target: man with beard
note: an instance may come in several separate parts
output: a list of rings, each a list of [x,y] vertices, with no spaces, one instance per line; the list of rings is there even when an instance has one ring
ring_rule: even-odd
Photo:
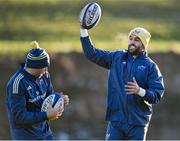
[[[107,103],[106,120],[108,121],[108,125],[106,135],[106,140],[145,140],[147,131],[150,121],[152,114],[152,104],[158,103],[161,99],[163,95],[164,91],[164,87],[163,78],[155,62],[154,62],[148,57],[146,49],[149,43],[151,36],[149,32],[145,29],[140,27],[135,28],[131,30],[128,36],[129,39],[128,44],[128,50],[118,51],[106,51],[98,49],[94,47],[86,29],[81,28],[80,30],[81,36],[81,41],[84,53],[87,58],[93,62],[109,70],[108,81],[108,90]]]

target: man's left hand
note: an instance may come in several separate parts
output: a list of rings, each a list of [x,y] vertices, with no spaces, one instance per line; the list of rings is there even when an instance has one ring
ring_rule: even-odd
[[[69,96],[67,95],[63,95],[64,101],[64,105],[67,106],[69,105]]]
[[[68,95],[64,95],[62,91],[61,93],[60,93],[63,98],[64,102],[64,105],[67,106],[69,105],[69,96]]]
[[[140,90],[140,88],[135,79],[136,78],[133,78],[133,82],[127,82],[127,84],[125,86],[125,90],[127,94],[138,94]]]

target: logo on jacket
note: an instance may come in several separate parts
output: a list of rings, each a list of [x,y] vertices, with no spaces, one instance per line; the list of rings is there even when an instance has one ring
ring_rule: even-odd
[[[33,88],[30,86],[28,86],[27,91],[31,90]]]
[[[30,99],[27,100],[31,103],[33,103],[41,99],[44,99],[46,96],[46,91],[43,95],[39,95]]]
[[[124,62],[123,60],[122,64],[126,64],[125,60]]]
[[[36,91],[36,94],[39,95],[39,91]]]
[[[147,68],[145,67],[147,66],[140,65],[142,66],[138,66],[137,69],[141,70],[141,71]]]

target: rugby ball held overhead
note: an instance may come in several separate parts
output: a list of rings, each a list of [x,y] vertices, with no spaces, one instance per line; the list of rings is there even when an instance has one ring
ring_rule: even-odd
[[[80,22],[82,27],[86,29],[90,29],[95,26],[97,25],[100,20],[101,16],[101,8],[97,3],[93,2],[92,3],[88,3],[82,10],[80,14]]]

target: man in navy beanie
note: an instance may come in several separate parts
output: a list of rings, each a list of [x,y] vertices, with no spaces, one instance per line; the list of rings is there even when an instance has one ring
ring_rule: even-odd
[[[59,107],[52,107],[52,105],[49,106],[47,112],[41,112],[41,106],[45,98],[54,92],[48,71],[48,67],[50,64],[50,60],[49,56],[45,50],[39,47],[39,44],[35,41],[31,43],[32,48],[29,52],[26,58],[25,65],[18,70],[10,79],[7,85],[7,91],[6,104],[7,108],[11,134],[12,139],[19,140],[50,140],[54,139],[54,137],[48,123],[49,120],[56,120],[62,115],[63,109],[60,110]],[[68,95],[63,95],[65,105],[69,105],[69,99]]]

